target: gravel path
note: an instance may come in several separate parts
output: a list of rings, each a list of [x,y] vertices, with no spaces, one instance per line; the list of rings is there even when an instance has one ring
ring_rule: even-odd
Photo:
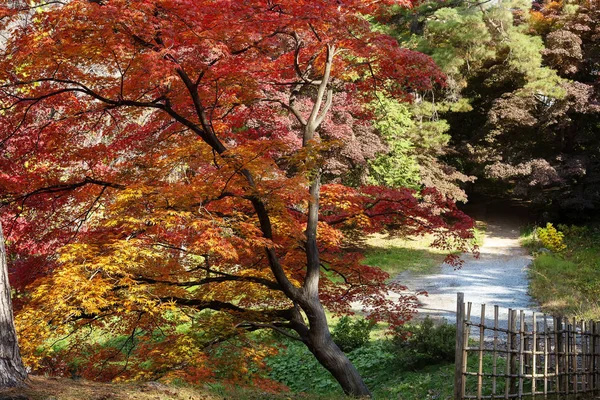
[[[527,269],[531,259],[526,250],[519,246],[519,226],[526,223],[514,211],[506,210],[491,217],[485,215],[488,206],[483,211],[484,215],[477,215],[477,212],[471,213],[475,218],[484,220],[487,224],[487,230],[483,246],[480,249],[480,257],[476,259],[469,255],[465,255],[463,268],[457,270],[445,264],[434,274],[419,275],[409,272],[405,272],[397,276],[395,280],[407,286],[411,292],[422,290],[427,291],[429,295],[418,297],[423,304],[419,309],[418,319],[428,315],[434,318],[444,318],[455,324],[457,292],[464,292],[465,302],[473,302],[473,322],[479,322],[480,304],[486,304],[486,322],[492,326],[493,306],[498,304],[500,326],[506,327],[508,308],[523,310],[530,319],[532,311],[538,311],[528,293]]]

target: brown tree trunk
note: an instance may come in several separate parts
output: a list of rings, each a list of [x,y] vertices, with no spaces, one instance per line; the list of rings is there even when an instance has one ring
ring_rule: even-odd
[[[303,303],[302,307],[306,312],[310,328],[303,338],[307,346],[321,365],[327,369],[341,386],[346,395],[361,398],[370,398],[372,395],[358,371],[348,358],[344,352],[336,345],[331,336],[324,309],[318,298],[314,298]]]
[[[324,308],[319,298],[320,259],[317,241],[317,232],[320,191],[320,173],[317,173],[310,187],[310,199],[306,235],[307,272],[299,301],[301,308],[305,311],[309,324],[309,328],[303,338],[308,347],[315,357],[334,377],[347,395],[355,397],[372,397],[370,392],[357,370],[342,350],[336,345],[331,336]]]
[[[1,224],[0,225],[0,388],[23,386],[27,377],[27,373],[22,362],[19,350],[15,328],[12,308],[11,293],[8,277],[8,270],[7,261],[4,243],[4,237]]]

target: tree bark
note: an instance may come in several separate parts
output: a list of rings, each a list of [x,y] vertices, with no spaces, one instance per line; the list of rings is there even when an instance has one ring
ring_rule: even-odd
[[[329,371],[340,385],[346,395],[359,398],[371,398],[372,395],[358,371],[348,358],[346,354],[336,345],[331,336],[324,309],[318,297],[314,297],[302,302],[301,307],[305,312],[309,321],[309,327],[308,332],[298,332],[311,352],[320,363],[324,367]]]
[[[331,336],[325,311],[319,297],[320,259],[317,240],[317,231],[319,215],[320,181],[320,173],[317,172],[310,187],[310,199],[306,235],[307,272],[301,295],[298,302],[307,316],[309,329],[305,334],[299,333],[314,356],[334,377],[348,396],[370,398],[371,394],[359,373],[343,351],[336,345]]]
[[[2,227],[0,222],[0,388],[24,386],[27,374],[20,355],[14,323],[11,295],[11,291],[8,276],[8,268]]]

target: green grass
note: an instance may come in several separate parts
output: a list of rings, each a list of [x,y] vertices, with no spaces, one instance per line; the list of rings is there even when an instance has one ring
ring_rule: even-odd
[[[522,228],[520,234],[520,244],[524,247],[528,249],[533,252],[538,250],[542,247],[541,243],[537,239],[535,232],[536,226],[527,226]]]
[[[442,263],[447,253],[447,251],[430,247],[434,238],[430,235],[419,237],[397,238],[376,234],[371,236],[367,242],[367,247],[364,252],[365,258],[365,264],[378,267],[388,273],[393,277],[403,272],[408,271],[419,274],[425,274],[434,272]],[[474,238],[472,242],[474,245],[482,246],[484,241],[486,227],[484,223],[477,221],[474,231]]]
[[[443,262],[446,253],[438,249],[431,248],[430,245],[433,239],[431,237],[405,238],[392,238],[381,235],[373,235],[367,242],[367,248],[365,252],[365,264],[378,267],[390,274],[391,278],[404,271],[409,271],[417,273],[426,273],[431,272]]]
[[[530,293],[540,304],[543,311],[550,314],[583,319],[600,319],[600,258],[600,231],[596,228],[577,228],[560,226],[565,234],[565,242],[567,249],[559,254],[539,250],[543,249],[531,231],[522,234],[522,243],[532,250],[535,257],[530,272]]]

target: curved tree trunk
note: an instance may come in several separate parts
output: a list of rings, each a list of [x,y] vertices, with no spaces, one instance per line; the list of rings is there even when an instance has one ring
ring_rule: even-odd
[[[27,373],[22,362],[19,350],[15,328],[12,308],[11,293],[8,277],[8,269],[2,227],[0,222],[0,388],[9,387],[22,386],[27,378]]]
[[[341,386],[346,395],[361,398],[370,398],[372,395],[358,371],[348,358],[346,354],[336,345],[331,336],[327,321],[326,315],[322,305],[317,297],[304,302],[302,307],[306,312],[310,328],[301,335],[307,346],[321,365],[327,369]]]
[[[343,351],[336,345],[331,336],[324,308],[319,298],[320,257],[317,241],[317,232],[320,189],[320,171],[315,177],[310,187],[310,197],[306,236],[307,272],[304,284],[298,301],[301,307],[305,312],[309,323],[307,332],[299,333],[314,356],[334,377],[348,396],[371,398],[371,393],[359,373]]]

